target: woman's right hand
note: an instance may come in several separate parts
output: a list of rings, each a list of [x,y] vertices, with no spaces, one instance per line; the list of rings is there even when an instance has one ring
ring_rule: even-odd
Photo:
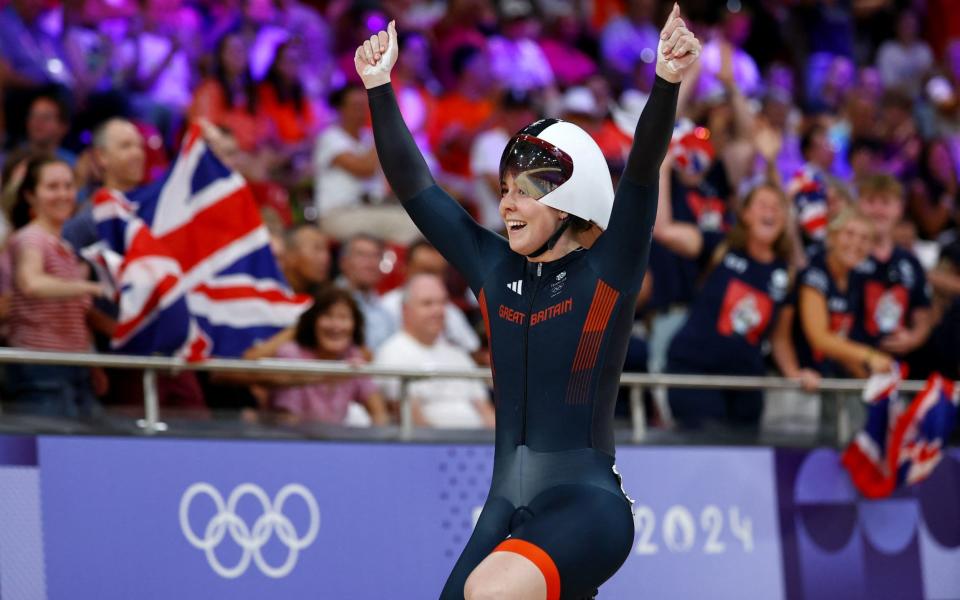
[[[387,31],[381,31],[358,47],[355,54],[355,67],[366,89],[370,89],[390,82],[390,74],[398,58],[398,46],[395,21],[391,20],[388,25]]]

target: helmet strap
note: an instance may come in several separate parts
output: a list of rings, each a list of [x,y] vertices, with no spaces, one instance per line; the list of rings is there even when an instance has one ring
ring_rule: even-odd
[[[528,258],[536,258],[548,251],[554,248],[557,243],[570,224],[570,219],[569,217],[561,221],[561,223],[556,230],[540,248],[534,252],[527,255]]]

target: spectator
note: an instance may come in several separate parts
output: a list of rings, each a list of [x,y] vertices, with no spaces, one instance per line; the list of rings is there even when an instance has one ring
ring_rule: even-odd
[[[270,400],[273,409],[289,413],[300,419],[321,421],[327,423],[365,426],[386,424],[389,419],[384,399],[371,378],[362,376],[349,378],[308,376],[300,377],[283,375],[275,383],[281,386],[273,390]],[[326,286],[317,294],[313,306],[302,314],[296,326],[294,341],[283,344],[276,352],[275,358],[346,361],[355,363],[363,361],[361,349],[363,342],[363,316],[349,292],[332,286]]]
[[[168,147],[175,147],[175,138],[183,123],[183,118],[191,103],[196,74],[190,52],[200,45],[198,18],[187,7],[181,6],[171,12],[171,6],[162,0],[140,0],[140,12],[131,22],[127,37],[119,48],[120,62],[130,80],[130,101],[135,114],[159,128]]]
[[[854,339],[902,358],[923,345],[929,335],[931,326],[930,299],[924,270],[914,255],[895,245],[893,240],[894,230],[903,217],[905,200],[903,188],[899,182],[889,175],[875,175],[858,183],[859,209],[872,221],[875,238],[869,257],[858,270],[864,279],[861,313],[862,318],[854,327]]]
[[[839,56],[852,58],[854,26],[850,0],[816,0],[811,2],[803,2],[796,10],[796,17],[803,29],[803,37],[808,43],[809,64],[813,64],[822,56],[826,57]]]
[[[428,125],[428,138],[443,171],[461,177],[468,177],[470,148],[476,135],[485,128],[494,112],[497,84],[492,75],[486,50],[468,45],[457,48],[452,59],[453,70],[456,76],[456,86],[439,98]]]
[[[493,116],[491,126],[477,135],[472,144],[470,154],[470,168],[474,181],[474,197],[478,220],[483,226],[496,231],[503,231],[504,224],[499,212],[501,190],[500,173],[500,159],[511,136],[534,120],[535,114],[530,97],[526,94],[508,90],[501,96],[498,109]]]
[[[489,0],[451,0],[447,5],[446,13],[435,25],[432,37],[436,42],[434,49],[438,64],[437,74],[444,87],[448,89],[456,87],[462,68],[462,48],[470,48],[481,50],[485,47],[487,36],[483,33],[495,30],[497,26],[497,16],[494,9],[494,3]]]
[[[377,156],[367,124],[369,113],[366,96],[362,88],[353,85],[349,85],[333,92],[330,97],[330,105],[337,111],[338,119],[320,134],[317,140],[314,155],[314,203],[317,216],[321,219],[327,219],[335,211],[354,208],[375,197],[379,199],[382,195]]]
[[[950,146],[946,140],[932,140],[924,147],[919,167],[920,171],[917,178],[911,183],[909,204],[910,214],[919,227],[924,239],[934,239],[941,233],[957,225],[957,196],[960,191],[960,182],[957,175],[957,169]]]
[[[829,139],[827,129],[821,125],[814,125],[804,135],[801,140],[801,152],[805,161],[804,168],[793,177],[788,185],[787,190],[793,204],[805,245],[820,242],[825,238],[828,219],[828,200],[826,176],[830,171],[835,155]]]
[[[794,339],[801,365],[817,371],[825,377],[860,376],[889,370],[892,364],[891,356],[865,344],[850,341],[853,326],[860,318],[862,286],[854,270],[868,257],[872,244],[873,230],[871,221],[852,206],[844,209],[830,222],[826,239],[825,252],[818,252],[811,257],[809,265],[798,276],[797,309],[798,316],[794,326]]]
[[[705,58],[708,47],[715,46],[716,62],[713,72],[701,71],[699,83],[701,91],[705,89],[703,107],[706,112],[704,124],[710,133],[710,140],[724,168],[727,179],[735,189],[748,177],[756,159],[755,137],[756,127],[752,109],[745,95],[745,87],[743,80],[744,62],[737,60],[744,52],[727,40],[723,39],[707,45],[704,50]],[[704,67],[712,63],[703,62]]]
[[[923,145],[913,113],[913,100],[901,92],[894,90],[886,93],[883,97],[879,119],[883,146],[884,171],[902,180],[907,180],[916,176]]]
[[[654,283],[648,308],[652,313],[649,345],[651,373],[663,372],[667,349],[674,334],[686,319],[688,307],[695,295],[701,269],[723,239],[729,225],[728,194],[725,177],[719,176],[724,170],[714,162],[715,152],[708,129],[694,127],[689,123],[682,123],[676,130],[671,148],[660,167],[660,205],[653,234],[648,272]]]
[[[449,265],[440,253],[434,247],[424,240],[418,240],[408,247],[406,255],[406,281],[410,281],[415,276],[421,274],[431,274],[443,280],[447,273]],[[444,318],[445,325],[443,333],[446,341],[474,356],[480,351],[480,339],[461,309],[448,299],[445,307]],[[382,298],[382,304],[390,312],[396,324],[402,322],[403,287],[386,292]]]
[[[888,40],[881,45],[877,57],[877,63],[883,83],[888,88],[896,88],[915,98],[919,96],[922,85],[933,64],[933,55],[929,46],[926,42],[918,38],[919,25],[917,16],[911,9],[905,9],[898,15],[896,25],[896,38]]]
[[[376,353],[374,364],[386,367],[448,369],[466,369],[472,367],[473,363],[466,352],[446,342],[443,337],[445,306],[447,302],[447,294],[442,282],[437,276],[419,273],[406,283],[403,302],[403,328],[388,339]],[[456,428],[494,427],[494,411],[488,397],[486,388],[479,382],[444,378],[418,381],[409,386],[409,400],[412,404],[414,424],[422,426]],[[385,384],[387,396],[394,400],[399,400],[399,386],[396,381]]]
[[[940,371],[946,378],[955,380],[960,378],[960,306],[960,241],[956,240],[942,247],[940,264],[928,275],[934,291],[933,311],[936,315],[936,325],[924,350],[924,358],[931,371]]]
[[[0,248],[5,248],[6,242],[14,227],[13,223],[19,223],[18,227],[24,225],[30,220],[29,205],[17,202],[20,185],[26,172],[27,163],[35,156],[28,148],[23,147],[7,154],[4,158],[0,182],[3,186],[0,190]],[[8,254],[4,260],[10,259]],[[3,293],[9,293],[9,288]]]
[[[102,124],[94,133],[92,142],[94,159],[101,171],[103,187],[121,193],[128,193],[142,184],[144,179],[146,157],[143,138],[136,126],[130,121],[115,117]],[[158,392],[162,406],[202,410],[204,406],[204,398],[196,376],[192,371],[184,371],[175,375],[158,375]],[[128,369],[108,369],[107,373],[111,382],[109,395],[104,401],[109,404],[130,405],[142,404],[142,372]],[[82,249],[100,240],[89,201],[80,211],[64,225],[63,235],[75,248]],[[92,313],[99,333],[98,346],[107,351],[115,322],[117,307],[112,301],[100,300]]]
[[[314,205],[311,211],[317,215],[321,229],[329,236],[341,240],[360,234],[369,234],[395,242],[405,244],[419,236],[419,232],[399,204],[385,201],[385,182],[381,173],[371,133],[368,128],[369,112],[366,94],[360,86],[348,85],[330,94],[330,103],[338,111],[338,120],[326,128],[317,139],[313,157],[314,175]]]
[[[623,84],[631,79],[639,62],[654,64],[659,40],[659,31],[653,22],[657,3],[652,0],[630,0],[627,4],[627,14],[610,21],[602,31],[600,40],[602,61]]]
[[[122,73],[117,64],[114,40],[99,27],[97,21],[104,17],[90,14],[85,8],[88,3],[77,0],[66,0],[62,7],[62,32],[61,36],[67,68],[73,76],[71,91],[81,100],[80,104],[86,104],[85,100],[92,94],[108,92],[117,84],[117,88],[123,88]]]
[[[217,125],[228,128],[236,138],[240,148],[245,152],[255,152],[269,134],[269,124],[260,113],[255,84],[249,67],[247,43],[239,33],[228,33],[221,38],[216,47],[212,74],[201,82],[195,91],[188,115],[189,119],[205,118]]]
[[[284,235],[284,249],[281,262],[282,270],[287,281],[295,293],[315,295],[322,284],[329,282],[331,261],[328,239],[317,227],[309,224],[302,224],[289,229]]]
[[[273,63],[258,89],[259,98],[258,103],[262,110],[270,119],[279,141],[287,146],[296,145],[312,139],[316,131],[317,123],[312,109],[299,78],[302,60],[301,48],[296,42],[288,41],[279,46],[276,50]]]
[[[436,100],[442,89],[431,69],[432,52],[429,41],[421,34],[413,32],[401,34],[399,44],[403,49],[391,75],[393,86],[403,118],[415,140],[429,167],[433,170],[438,166],[428,139],[426,129],[429,119],[435,108]]]
[[[766,372],[761,344],[770,340],[774,360],[785,376],[800,379],[806,389],[815,389],[819,381],[816,373],[800,368],[790,338],[790,323],[779,315],[790,290],[789,262],[791,253],[788,225],[788,206],[786,198],[776,185],[765,183],[755,187],[745,198],[737,220],[724,245],[718,251],[701,289],[691,305],[689,316],[669,346],[667,372],[674,373],[728,374],[759,376]],[[759,424],[763,406],[762,392],[752,391],[671,389],[669,393],[670,407],[677,422],[684,428],[697,428],[707,421],[715,420],[738,426],[752,428]]]
[[[52,155],[65,162],[72,167],[76,164],[77,156],[63,147],[62,143],[70,128],[70,120],[67,106],[59,99],[50,95],[40,95],[31,103],[27,114],[25,147],[34,154]]]
[[[728,68],[730,81],[745,96],[756,96],[761,88],[760,74],[754,59],[741,48],[749,36],[751,28],[751,16],[747,10],[732,11],[725,10],[719,27],[714,38],[704,45],[701,58],[701,67],[698,92],[701,97],[710,97],[720,93],[728,84],[719,79],[724,62],[731,62]]]
[[[46,85],[57,84],[68,86],[73,83],[73,77],[68,68],[63,47],[57,37],[44,28],[42,21],[43,4],[34,0],[12,0],[0,13],[0,65],[0,77],[5,88],[35,88]]]
[[[811,75],[813,79],[808,90],[808,96],[807,109],[812,114],[835,114],[844,106],[852,92],[855,81],[855,66],[851,59],[843,56],[818,55],[811,63]]]
[[[495,35],[488,41],[488,50],[491,61],[491,69],[497,81],[507,88],[519,91],[530,92],[550,87],[555,81],[553,70],[538,42],[541,32],[540,22],[533,14],[533,6],[530,0],[504,0],[500,3],[501,9],[501,29],[504,35]]]
[[[384,307],[377,288],[383,276],[380,266],[384,251],[383,241],[368,235],[360,234],[352,237],[344,243],[339,262],[341,274],[336,283],[352,293],[364,316],[365,330],[365,346],[372,351],[376,350],[380,345],[396,331],[397,325],[388,310]]]
[[[330,28],[316,8],[300,0],[280,0],[278,4],[279,12],[278,23],[289,32],[290,38],[300,45],[305,55],[309,57],[309,61],[302,63],[300,80],[303,82],[304,92],[309,99],[316,100],[321,98],[324,87],[332,78],[334,66],[331,43],[333,38]]]
[[[775,162],[779,181],[786,182],[797,172],[803,168],[804,160],[800,149],[801,143],[801,138],[795,126],[799,111],[794,107],[791,91],[781,88],[775,88],[770,90],[762,102],[761,111],[756,121],[760,130],[773,132],[779,141]],[[762,152],[758,152],[757,162],[762,164],[764,156]],[[764,166],[755,167],[755,171],[760,171]]]
[[[91,297],[103,294],[102,286],[87,280],[88,270],[61,236],[62,227],[73,211],[76,203],[76,190],[73,173],[69,165],[59,159],[38,156],[28,163],[18,196],[18,202],[29,204],[33,218],[16,231],[10,243],[13,272],[13,290],[9,321],[9,342],[13,347],[68,352],[90,352],[92,341],[87,324],[87,314],[91,307]],[[81,366],[8,365],[7,380],[12,386],[11,395],[17,411],[41,415],[71,417],[96,415],[99,411],[90,369]]]
[[[94,133],[92,143],[94,158],[102,175],[103,187],[123,193],[129,192],[141,184],[144,178],[146,157],[143,138],[134,124],[128,120],[116,118],[103,123]],[[90,202],[86,203],[76,215],[68,221],[64,227],[63,235],[76,249],[83,249],[99,240]]]
[[[868,138],[854,138],[849,145],[847,151],[847,158],[850,168],[852,179],[858,181],[882,171],[882,146],[878,141]]]
[[[565,12],[556,16],[550,23],[547,34],[538,42],[559,84],[564,87],[584,84],[587,79],[599,73],[595,59],[579,48],[579,42],[588,35],[583,24],[573,12],[572,8],[561,4],[560,7],[569,8],[569,12]]]
[[[55,34],[45,29],[42,19],[43,5],[35,0],[13,0],[0,11],[0,83],[4,91],[3,111],[8,147],[20,142],[25,132],[23,126],[31,99],[38,91],[54,89],[69,96],[69,88],[74,82],[62,44]]]

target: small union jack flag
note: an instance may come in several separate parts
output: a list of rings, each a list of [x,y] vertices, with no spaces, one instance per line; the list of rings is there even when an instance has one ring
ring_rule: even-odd
[[[864,393],[864,400],[867,405],[867,423],[847,448],[842,458],[854,484],[866,498],[887,497],[900,486],[914,484],[928,477],[942,458],[942,448],[955,425],[960,391],[952,382],[937,374],[932,375],[921,392],[905,408],[898,398],[899,373],[876,375],[869,380]]]
[[[828,221],[827,186],[824,178],[817,168],[807,165],[795,174],[787,186],[788,195],[793,201],[797,214],[799,223],[806,237],[813,240],[820,240],[825,239]]]

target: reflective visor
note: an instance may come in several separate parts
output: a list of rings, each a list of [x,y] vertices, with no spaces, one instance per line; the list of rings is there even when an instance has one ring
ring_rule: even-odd
[[[543,139],[527,134],[521,133],[513,138],[502,155],[500,166],[500,178],[503,183],[508,173],[514,176],[518,188],[533,199],[538,200],[571,178],[573,171],[573,162],[569,155]]]

